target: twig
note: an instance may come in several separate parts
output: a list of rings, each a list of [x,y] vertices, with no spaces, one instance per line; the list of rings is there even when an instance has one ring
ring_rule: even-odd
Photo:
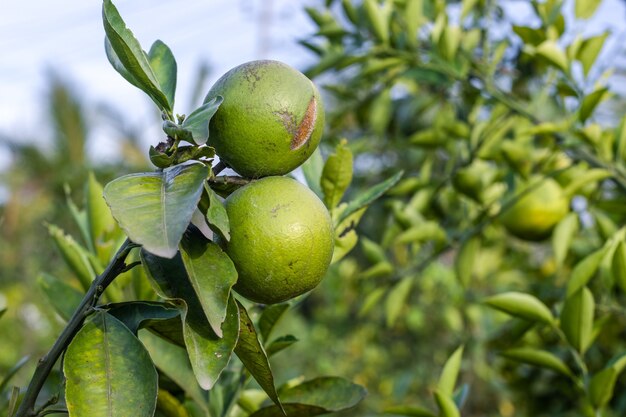
[[[132,248],[137,246],[127,239],[122,245],[103,273],[95,278],[80,304],[69,321],[65,328],[48,353],[40,359],[21,403],[14,417],[33,417],[37,415],[34,408],[38,395],[42,388],[46,379],[60,356],[67,347],[82,325],[83,321],[90,313],[104,291],[111,282],[127,268],[125,260]]]

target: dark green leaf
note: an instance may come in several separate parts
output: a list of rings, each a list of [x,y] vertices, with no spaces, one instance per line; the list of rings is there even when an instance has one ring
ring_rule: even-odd
[[[612,263],[612,267],[613,277],[615,282],[622,290],[626,292],[626,245],[625,241],[620,241],[617,246],[613,255]]]
[[[265,392],[284,414],[283,408],[274,384],[274,378],[270,366],[267,355],[257,336],[256,330],[245,309],[239,302],[236,303],[239,309],[240,331],[238,341],[234,351],[247,369]]]
[[[110,0],[104,0],[102,12],[105,32],[111,47],[110,50],[114,51],[117,60],[125,70],[124,72],[119,72],[119,64],[114,63],[112,57],[109,58],[116,70],[130,82],[150,96],[150,97],[161,110],[171,112],[172,109],[165,94],[161,91],[161,87],[158,80],[151,67],[147,56],[132,33],[126,26],[117,9]]]
[[[143,245],[146,250],[159,256],[170,258],[176,255],[181,237],[189,224],[201,196],[204,182],[208,173],[207,167],[203,163],[190,162],[168,168],[160,172],[132,174],[121,177],[107,184],[104,190],[104,194],[114,216],[122,228],[133,242]]]
[[[169,303],[145,301],[133,301],[120,303],[110,304],[103,306],[109,313],[125,324],[128,329],[135,334],[142,328],[150,327],[153,322],[164,321],[168,321],[174,319],[180,320],[180,310],[174,305]]]
[[[74,312],[81,302],[84,294],[72,286],[43,271],[37,278],[37,283],[44,293],[48,300],[55,310],[65,321],[69,321]]]
[[[593,327],[594,323],[594,314],[595,304],[593,295],[588,288],[584,287],[566,299],[560,317],[560,326],[568,341],[576,350],[582,354],[585,352],[592,340]]]
[[[484,303],[495,309],[502,311],[513,316],[532,321],[542,322],[548,324],[554,324],[554,319],[551,312],[545,304],[532,295],[518,292],[507,292],[487,298]]]
[[[258,323],[259,331],[261,338],[264,342],[268,341],[272,331],[278,322],[285,312],[289,309],[290,305],[289,303],[281,303],[267,306],[263,311],[259,319]]]
[[[156,367],[164,374],[178,385],[191,398],[199,405],[206,409],[206,399],[196,380],[188,355],[184,348],[174,345],[147,331],[140,332],[140,339],[148,351]]]
[[[209,123],[211,119],[217,111],[223,100],[223,96],[216,96],[189,114],[182,124],[183,128],[191,132],[193,142],[198,145],[202,145],[205,144],[209,136]]]
[[[149,64],[152,69],[161,89],[161,90],[167,99],[170,109],[174,108],[176,86],[177,82],[177,65],[173,53],[167,45],[158,39],[152,45],[148,53]]]
[[[608,96],[609,89],[607,87],[603,87],[598,89],[587,95],[583,99],[580,107],[579,114],[579,120],[583,123],[591,116],[598,105],[600,103]]]
[[[292,335],[287,335],[278,338],[269,343],[266,350],[267,356],[270,357],[292,345],[298,341],[298,339]]]
[[[237,272],[233,263],[226,253],[216,244],[205,238],[196,228],[188,230],[184,235],[180,247],[180,251],[187,274],[208,321],[211,327],[217,336],[222,337],[221,326],[225,318],[231,289],[237,280]]]
[[[207,223],[213,232],[217,233],[226,241],[230,241],[230,225],[226,209],[216,193],[205,183],[205,191],[208,197],[209,204],[205,211],[204,211]]]
[[[196,378],[202,388],[211,389],[228,363],[232,352],[236,344],[239,331],[239,321],[237,307],[231,297],[227,311],[226,318],[221,328],[224,337],[220,338],[212,331],[197,295],[189,280],[180,254],[172,259],[158,257],[142,250],[141,257],[148,276],[151,280],[157,291],[163,298],[169,299],[176,303],[180,308],[183,321],[183,330],[185,343]]]
[[[549,369],[553,370],[567,376],[572,376],[572,372],[560,358],[549,352],[531,348],[516,348],[514,349],[510,349],[500,353],[501,355],[509,359]]]
[[[306,417],[335,412],[351,408],[360,402],[364,397],[366,393],[364,388],[342,378],[334,377],[320,377],[286,389],[281,389],[280,393],[285,407],[286,415],[291,416]],[[270,406],[257,411],[249,417],[277,417],[283,415],[277,406]]]
[[[340,224],[347,218],[361,208],[367,206],[383,195],[388,190],[398,182],[404,173],[405,172],[401,171],[384,181],[368,189],[369,190],[358,196],[347,204],[346,208],[341,212],[335,222],[335,224]]]
[[[63,368],[66,379],[66,401],[68,410],[73,417],[105,417],[127,415],[152,417],[156,408],[157,386],[157,374],[149,355],[145,348],[139,341],[124,325],[111,315],[101,311],[94,314],[91,320],[82,327],[70,344],[64,357]]]

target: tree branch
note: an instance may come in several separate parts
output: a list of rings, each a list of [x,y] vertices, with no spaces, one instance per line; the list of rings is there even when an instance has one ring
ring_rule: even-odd
[[[80,304],[69,321],[65,328],[48,353],[40,359],[21,403],[14,417],[32,417],[36,416],[34,407],[38,396],[49,374],[60,356],[65,350],[82,325],[84,320],[88,316],[107,286],[111,284],[115,278],[126,270],[125,260],[131,249],[136,246],[127,239],[122,245],[103,273],[95,278]]]

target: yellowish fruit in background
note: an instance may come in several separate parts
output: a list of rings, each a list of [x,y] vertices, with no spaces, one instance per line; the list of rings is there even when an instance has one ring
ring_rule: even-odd
[[[231,239],[226,245],[226,251],[233,261],[238,273],[238,280],[234,288],[241,295],[253,301],[266,304],[282,302],[302,294],[316,287],[325,275],[331,260],[334,246],[334,230],[330,216],[325,206],[311,190],[294,179],[283,177],[267,177],[251,183],[237,190],[224,201],[231,226]]]
[[[324,123],[324,109],[320,95],[314,84],[303,74],[282,62],[267,60],[259,60],[242,64],[230,70],[217,81],[206,96],[205,103],[218,95],[225,98],[210,123],[208,144],[214,147],[219,157],[240,175],[251,178],[286,174],[301,165],[315,150],[321,139]]]
[[[569,199],[560,185],[553,178],[539,178],[535,177],[530,180],[527,186],[522,188],[517,194],[519,199],[500,216],[500,220],[508,232],[522,239],[533,241],[539,241],[549,237],[553,229],[567,214],[569,210]]]

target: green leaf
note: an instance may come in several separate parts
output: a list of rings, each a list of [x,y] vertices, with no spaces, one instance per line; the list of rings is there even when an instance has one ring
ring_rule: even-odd
[[[355,230],[365,212],[368,207],[363,207],[344,219],[342,222],[335,227],[334,248],[331,264],[338,262],[354,248],[358,241],[358,237]],[[347,203],[341,203],[337,208],[331,211],[332,218],[336,218],[336,213],[342,213],[347,207]]]
[[[77,307],[80,305],[84,294],[72,286],[47,273],[43,272],[37,277],[37,283],[44,293],[50,303],[55,310],[65,321],[69,321]]]
[[[388,327],[393,326],[405,305],[414,281],[413,277],[405,277],[392,288],[386,298],[385,303],[386,323]]]
[[[601,0],[575,0],[575,17],[579,19],[588,19],[594,15],[596,10],[601,3]]]
[[[461,365],[464,347],[461,346],[455,350],[445,363],[443,370],[437,384],[437,391],[446,396],[451,397],[453,395]]]
[[[385,414],[390,414],[399,416],[414,417],[437,417],[437,415],[431,411],[425,408],[417,406],[394,406],[383,409]]]
[[[180,311],[175,305],[166,302],[146,301],[133,301],[127,302],[109,304],[102,307],[106,308],[108,313],[115,317],[125,325],[130,331],[136,335],[139,330],[143,328],[150,328],[153,323],[174,320],[180,321]]]
[[[295,386],[284,389],[280,391],[286,414],[282,414],[279,407],[273,406],[263,408],[251,414],[250,417],[277,417],[286,415],[290,416],[307,417],[337,412],[351,408],[358,404],[364,397],[366,393],[365,388],[339,377],[321,377],[307,381]]]
[[[481,241],[479,236],[474,236],[464,242],[460,248],[455,260],[454,266],[457,277],[462,285],[466,288],[469,286],[475,269],[475,265],[481,248]]]
[[[440,417],[460,417],[460,412],[455,403],[451,397],[444,394],[437,390],[434,393],[435,400],[440,412]]]
[[[191,417],[189,413],[182,403],[173,395],[170,392],[163,389],[159,389],[157,399],[157,408],[156,412],[155,417]]]
[[[142,331],[139,336],[141,341],[145,346],[149,353],[156,367],[164,374],[178,385],[191,398],[199,405],[206,409],[206,399],[196,380],[188,355],[184,348],[174,345],[147,331]]]
[[[610,33],[608,32],[603,33],[603,34],[588,38],[583,41],[575,57],[581,62],[585,76],[588,75],[602,49],[605,41]]]
[[[189,280],[180,254],[172,259],[162,258],[141,250],[141,258],[147,274],[159,295],[176,303],[181,312],[184,339],[192,366],[198,382],[203,389],[211,389],[228,363],[237,341],[239,330],[239,321],[237,308],[231,296],[227,310],[226,318],[221,328],[223,335],[221,339],[213,332],[194,289]]]
[[[174,108],[176,86],[177,82],[177,65],[173,53],[167,45],[158,39],[152,45],[148,53],[148,60],[161,89],[167,100],[170,109]]]
[[[587,256],[575,265],[573,269],[569,280],[567,286],[566,296],[569,297],[571,296],[587,284],[597,271],[601,261],[605,254],[605,249],[601,248]]]
[[[516,317],[522,318],[527,320],[540,322],[548,324],[554,324],[554,319],[551,312],[545,304],[532,295],[518,292],[507,292],[490,297],[484,300],[484,303],[495,309],[499,310]]]
[[[579,227],[578,214],[575,212],[571,212],[557,224],[552,235],[552,247],[557,268],[561,268],[566,257],[574,236],[577,232]]]
[[[306,182],[309,188],[316,193],[317,196],[323,199],[323,193],[321,187],[321,178],[324,167],[324,161],[319,147],[317,147],[313,153],[301,166]]]
[[[587,350],[592,340],[595,304],[593,295],[588,288],[584,287],[566,299],[560,317],[561,321],[560,326],[568,341],[576,350],[582,354]]]
[[[589,94],[584,97],[580,106],[579,114],[578,119],[583,123],[591,116],[598,105],[605,99],[609,96],[609,92],[608,87],[603,87],[596,90]]]
[[[347,142],[343,140],[338,145],[334,154],[330,155],[324,166],[320,182],[324,197],[324,202],[329,209],[336,207],[340,202],[345,192],[352,181],[353,167],[353,160],[352,153],[347,146]]]
[[[478,0],[462,0],[461,19],[462,19],[467,16],[468,13],[475,7],[478,2]]]
[[[567,376],[572,376],[572,372],[562,360],[552,353],[546,351],[530,348],[514,348],[516,349],[511,349],[501,352],[501,355],[509,359],[528,364],[534,365],[536,366],[553,370]]]
[[[207,168],[203,163],[189,162],[184,164],[174,166],[159,172],[132,174],[121,177],[107,184],[104,190],[105,199],[111,208],[113,215],[121,227],[133,242],[144,246],[145,250],[162,257],[172,258],[176,255],[181,238],[190,222],[201,196],[204,182],[208,173]]]
[[[555,41],[551,40],[546,40],[539,45],[536,49],[536,54],[541,57],[545,59],[547,62],[566,73],[568,72],[569,66],[567,57],[565,53]]]
[[[368,313],[376,306],[380,304],[380,301],[385,293],[385,287],[379,287],[368,293],[363,302],[359,311],[359,317],[363,317]]]
[[[65,234],[61,229],[53,225],[49,225],[48,230],[61,254],[62,257],[67,265],[77,277],[83,288],[88,289],[96,274],[89,261],[87,251],[70,236]]]
[[[296,343],[299,340],[295,336],[291,335],[285,335],[274,340],[268,344],[266,351],[268,358]]]
[[[603,408],[610,401],[613,396],[615,385],[618,377],[626,365],[626,354],[623,354],[611,361],[609,365],[594,375],[591,379],[589,385],[589,395],[591,403],[597,408]]]
[[[66,379],[66,401],[69,412],[73,417],[105,417],[127,415],[152,417],[156,408],[157,386],[157,373],[147,351],[139,341],[124,325],[111,315],[101,311],[95,313],[76,335],[67,349],[63,363],[63,369]]]
[[[358,210],[369,205],[381,196],[398,182],[404,173],[403,171],[399,171],[391,177],[384,181],[370,188],[365,192],[361,194],[347,204],[344,210],[340,213],[335,221],[335,224],[340,224],[347,218]]]
[[[364,0],[363,5],[367,19],[373,30],[373,32],[378,41],[384,44],[387,44],[389,40],[389,11],[386,6],[380,7],[378,4],[377,0]]]
[[[381,262],[388,261],[385,251],[379,244],[365,237],[361,238],[361,247],[366,258],[370,262],[375,264]]]
[[[237,305],[239,309],[240,331],[238,341],[234,351],[246,368],[265,392],[281,411],[283,415],[286,415],[275,387],[274,379],[267,355],[263,347],[259,341],[254,325],[243,305],[237,301]]]
[[[120,232],[107,204],[103,197],[103,187],[96,179],[91,171],[86,184],[85,197],[85,209],[87,222],[91,239],[90,245],[97,254],[101,262],[107,262],[113,254],[118,236],[115,232]]]
[[[198,145],[202,145],[207,142],[209,135],[209,123],[223,101],[223,96],[216,96],[189,114],[182,124],[182,128],[183,128],[191,132],[193,142]]]
[[[187,274],[208,321],[211,327],[217,336],[222,337],[221,326],[225,318],[231,289],[237,280],[237,272],[233,263],[226,253],[216,244],[208,240],[196,229],[189,230],[185,233],[181,242],[180,250]]]
[[[172,108],[166,96],[161,89],[159,82],[151,67],[147,56],[136,39],[133,34],[126,26],[117,9],[110,0],[104,0],[102,12],[105,32],[111,47],[109,51],[115,51],[115,56],[108,54],[113,67],[125,78],[134,85],[146,93],[155,103],[162,110],[171,112]],[[124,68],[123,72],[119,70],[120,66]]]
[[[28,362],[29,358],[28,356],[23,357],[5,373],[0,381],[0,391],[4,396],[4,391],[10,381],[20,369],[22,369],[24,365]]]
[[[260,335],[262,340],[266,342],[268,341],[272,331],[285,312],[289,309],[290,305],[289,303],[282,303],[267,306],[262,312],[258,322],[258,326]]]
[[[212,231],[218,234],[226,241],[230,241],[230,225],[227,213],[223,203],[215,192],[205,183],[205,192],[208,199],[208,208],[200,207],[205,214],[206,220]]]
[[[613,253],[612,266],[613,277],[615,282],[622,290],[626,292],[626,244],[624,241],[620,241],[616,247],[614,254]]]

